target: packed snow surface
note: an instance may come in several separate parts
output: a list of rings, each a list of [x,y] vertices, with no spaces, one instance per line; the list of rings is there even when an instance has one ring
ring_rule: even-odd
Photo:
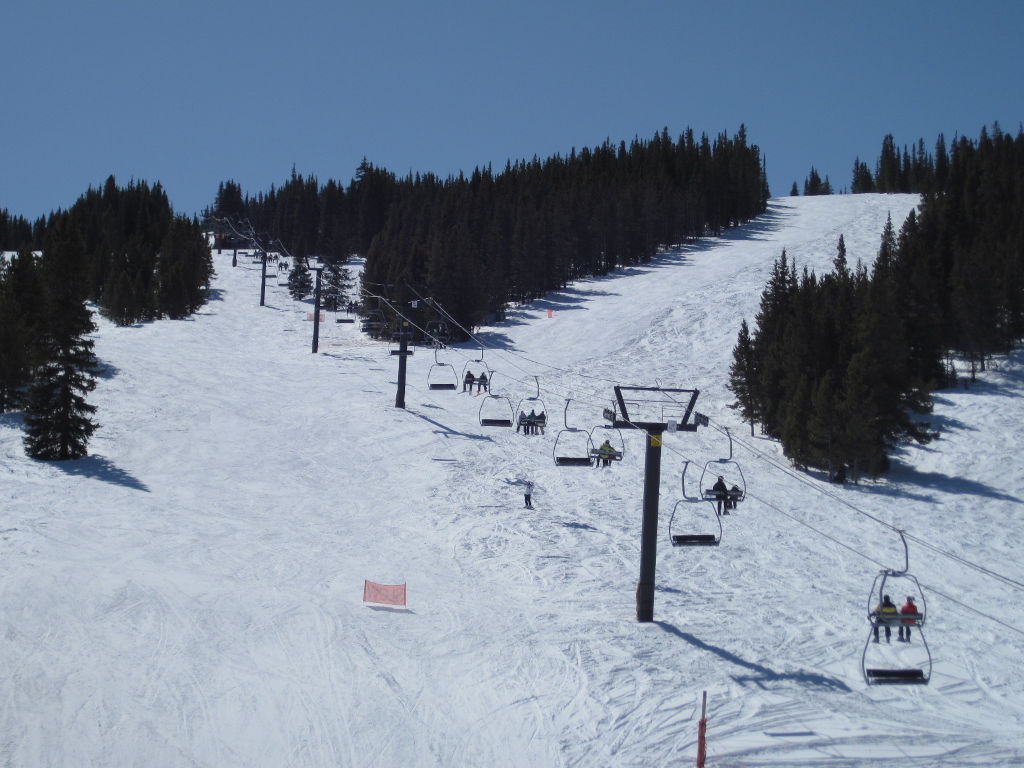
[[[840,487],[791,469],[779,446],[738,421],[726,383],[740,319],[753,322],[770,269],[784,249],[800,269],[828,272],[843,234],[851,267],[874,260],[887,214],[898,228],[918,200],[913,196],[864,195],[773,199],[765,216],[721,236],[668,249],[650,263],[578,284],[511,312],[504,322],[480,330],[476,344],[409,357],[406,409],[395,408],[398,357],[326,312],[317,355],[311,353],[311,301],[296,302],[271,278],[259,306],[260,265],[217,252],[211,302],[191,319],[120,328],[101,320],[94,339],[104,373],[91,397],[100,425],[85,460],[44,464],[24,457],[19,414],[0,416],[0,763],[13,766],[637,766],[694,764],[703,691],[707,693],[708,766],[989,766],[1024,765],[1024,569],[1018,557],[1024,529],[1024,474],[1015,451],[1024,417],[1024,355],[996,359],[974,385],[936,393],[932,422],[941,439],[899,451],[888,478]],[[635,619],[646,437],[624,430],[625,457],[608,468],[555,466],[554,444],[600,425],[615,384],[693,388],[710,427],[663,436],[654,622]],[[910,569],[927,599],[926,639],[934,661],[928,686],[868,686],[861,665],[924,666],[923,643],[866,645],[871,586],[880,569],[904,567],[904,550],[894,527],[908,532]],[[720,547],[671,547],[667,531],[688,460],[687,493],[695,495],[706,463],[729,456],[728,427],[748,496],[723,524]],[[481,407],[509,410],[538,395],[549,418],[544,436],[480,426]],[[495,397],[427,389],[431,368],[459,379],[481,350],[493,378]],[[364,580],[408,586],[405,607],[362,603]],[[675,531],[716,530],[717,521],[684,502],[672,523]],[[526,480],[535,483],[533,510],[522,504]]]

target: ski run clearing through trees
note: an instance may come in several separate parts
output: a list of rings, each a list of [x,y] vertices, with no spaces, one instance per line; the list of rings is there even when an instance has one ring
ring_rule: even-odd
[[[996,359],[975,385],[936,393],[933,421],[941,439],[897,451],[891,476],[842,488],[790,470],[779,446],[739,424],[725,383],[741,318],[752,323],[774,260],[786,249],[799,270],[829,271],[842,233],[851,267],[874,260],[888,213],[898,231],[917,196],[862,195],[774,199],[755,222],[511,310],[506,322],[480,331],[495,390],[515,404],[539,390],[549,418],[544,436],[479,426],[481,398],[426,388],[431,350],[410,357],[405,411],[394,407],[398,358],[328,312],[317,355],[311,354],[311,307],[268,280],[266,306],[259,307],[259,266],[218,253],[211,300],[194,318],[122,328],[100,319],[95,352],[106,370],[91,398],[99,424],[87,459],[45,464],[24,457],[18,414],[0,419],[2,525],[0,529],[0,763],[13,766],[658,766],[694,764],[702,690],[708,692],[708,766],[999,766],[1024,764],[1024,603],[1021,599],[1024,475],[1016,449],[1024,412],[1024,354]],[[636,622],[644,443],[640,433],[624,433],[626,456],[608,468],[555,467],[552,451],[571,392],[570,427],[596,426],[616,384],[697,388],[711,428],[664,435],[654,623]],[[935,662],[928,686],[867,686],[860,672],[870,588],[879,568],[903,566],[900,538],[883,522],[935,547],[910,543],[910,567],[929,600],[926,636]],[[727,518],[720,547],[671,548],[666,529],[686,458],[696,470],[728,453],[725,426],[731,428],[749,497]],[[408,585],[405,607],[363,604],[363,581]],[[480,351],[468,345],[438,355],[459,373]],[[524,480],[535,483],[532,511],[522,505]],[[920,653],[895,641],[879,654]]]

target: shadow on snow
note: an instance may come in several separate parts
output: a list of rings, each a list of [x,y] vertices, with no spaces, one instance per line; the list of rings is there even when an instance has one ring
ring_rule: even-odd
[[[77,460],[45,462],[70,475],[81,476],[91,478],[137,490],[150,492],[146,485],[126,471],[117,467],[106,458],[96,455],[91,455]]]
[[[492,437],[485,435],[473,434],[456,431],[441,423],[424,415],[408,409],[406,409],[407,412],[437,427],[435,433],[443,437],[459,437],[474,440],[493,442]]]
[[[780,673],[762,665],[749,662],[730,652],[716,646],[710,645],[690,634],[679,629],[673,625],[663,621],[653,622],[665,631],[678,637],[701,650],[707,651],[726,661],[755,673],[750,675],[733,676],[733,679],[740,684],[753,683],[763,688],[772,683],[792,681],[799,684],[826,688],[846,692],[851,690],[845,683],[838,679],[814,673],[798,672]]]

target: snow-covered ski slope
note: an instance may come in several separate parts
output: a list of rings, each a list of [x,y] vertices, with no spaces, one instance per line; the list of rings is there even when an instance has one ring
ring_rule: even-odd
[[[523,308],[479,334],[497,391],[515,403],[539,389],[550,419],[545,436],[479,426],[480,396],[426,389],[431,351],[410,357],[406,410],[394,408],[397,358],[327,312],[317,355],[311,354],[311,307],[268,280],[266,306],[259,307],[259,266],[217,254],[213,300],[194,318],[122,329],[101,321],[95,351],[108,370],[90,399],[100,408],[89,459],[54,465],[25,459],[16,415],[0,419],[0,763],[12,766],[636,766],[693,765],[702,690],[708,692],[708,766],[1000,766],[1024,764],[1024,568],[1018,559],[1024,527],[1024,474],[1016,451],[1024,410],[1024,355],[1001,359],[971,388],[937,393],[934,420],[942,439],[898,453],[889,478],[842,488],[790,471],[777,444],[749,432],[728,407],[727,371],[741,318],[752,321],[772,264],[784,247],[800,268],[828,271],[843,233],[850,263],[873,260],[887,213],[898,228],[917,198],[867,195],[775,199],[760,219],[718,238],[682,246],[646,265],[582,283]],[[626,458],[607,469],[556,467],[551,454],[569,396],[571,427],[597,426],[614,384],[694,387],[713,427],[664,437],[654,623],[635,621],[645,439],[626,432]],[[903,566],[901,541],[887,523],[932,546],[910,544],[910,566],[929,599],[926,637],[935,661],[929,686],[866,686],[861,674],[869,591],[879,568]],[[691,493],[704,463],[728,453],[728,441],[718,427],[732,427],[749,497],[725,523],[718,548],[671,548],[666,528],[685,459],[693,462]],[[363,605],[363,580],[409,585],[406,608]],[[895,664],[913,664],[922,646],[916,642],[869,649]],[[440,355],[458,371],[480,351],[469,345]],[[519,480],[535,482],[534,510],[524,509]]]

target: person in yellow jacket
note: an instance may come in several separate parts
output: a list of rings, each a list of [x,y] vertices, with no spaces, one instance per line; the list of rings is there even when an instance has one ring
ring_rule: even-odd
[[[873,613],[874,621],[874,642],[879,643],[879,625],[884,625],[885,630],[886,642],[890,644],[891,633],[890,622],[898,616],[899,610],[891,600],[890,595],[884,595],[882,602],[876,606]]]

